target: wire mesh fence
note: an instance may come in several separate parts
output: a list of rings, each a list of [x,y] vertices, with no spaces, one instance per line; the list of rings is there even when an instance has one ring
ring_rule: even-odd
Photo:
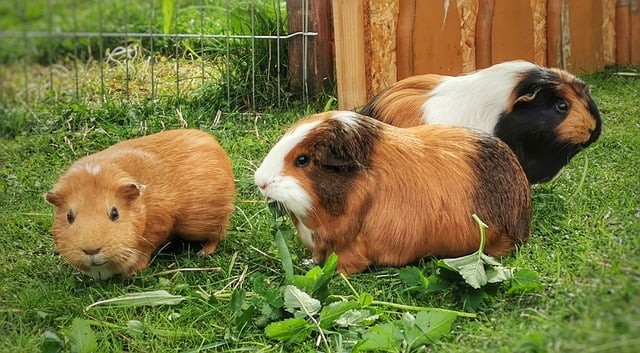
[[[0,102],[5,108],[18,106],[27,109],[41,107],[52,100],[79,101],[98,106],[112,101],[125,102],[151,101],[168,96],[176,102],[199,95],[205,95],[223,109],[257,111],[267,106],[281,107],[292,98],[305,98],[305,92],[290,92],[287,83],[288,41],[299,36],[305,41],[316,33],[302,31],[288,34],[286,2],[275,0],[156,0],[144,1],[120,0],[102,0],[95,2],[84,2],[77,0],[17,0],[0,5],[0,63]],[[305,9],[307,0],[301,0]],[[302,11],[303,18],[309,14]]]

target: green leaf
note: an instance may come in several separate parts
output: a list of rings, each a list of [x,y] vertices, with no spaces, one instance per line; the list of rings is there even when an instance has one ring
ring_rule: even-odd
[[[358,300],[361,306],[366,307],[372,304],[374,299],[372,295],[368,293],[364,292],[362,292]]]
[[[337,255],[333,252],[327,259],[323,267],[315,266],[307,272],[304,276],[300,275],[294,275],[292,281],[295,286],[315,297],[323,301],[330,295],[330,291],[328,285],[335,273],[337,266]]]
[[[360,303],[353,301],[337,301],[323,307],[319,317],[319,324],[322,329],[327,329],[333,326],[339,318],[349,310],[356,309],[360,307]]]
[[[364,334],[362,338],[354,348],[353,352],[364,351],[398,351],[404,338],[400,326],[399,328],[396,321],[391,323],[384,323],[372,327]]]
[[[511,286],[507,292],[507,294],[512,295],[526,293],[542,291],[545,287],[541,282],[537,273],[531,270],[527,269],[520,269],[514,272],[512,281]]]
[[[439,266],[441,262],[445,264],[447,268],[457,272],[462,276],[466,283],[470,285],[473,288],[477,289],[488,283],[486,272],[485,274],[484,264],[478,252],[458,258],[446,259],[441,260],[438,262]]]
[[[310,337],[313,328],[305,319],[299,318],[292,318],[269,324],[265,329],[265,334],[268,338],[277,340],[283,342],[287,341],[292,342],[301,342]]]
[[[416,267],[411,266],[400,269],[399,276],[400,280],[411,290],[420,292],[426,294],[443,290],[450,287],[451,283],[441,276],[434,275],[427,277],[425,277],[422,271]],[[446,268],[450,271],[454,270]]]
[[[411,287],[423,287],[427,285],[427,281],[422,271],[418,268],[414,266],[408,266],[400,269],[399,274],[399,278],[406,286]]]
[[[275,234],[275,240],[274,240],[279,258],[281,262],[284,272],[286,282],[290,284],[293,283],[294,272],[292,259],[283,234],[282,230],[278,229]]]
[[[468,288],[461,292],[461,298],[463,302],[463,310],[477,310],[484,299],[488,297],[488,293],[483,289],[478,289]]]
[[[483,253],[486,240],[486,230],[487,226],[474,213],[473,217],[479,225],[481,238],[481,242],[478,251],[468,255],[456,258],[438,260],[437,265],[440,267],[450,271],[456,272],[461,275],[465,282],[474,289],[478,289],[484,286],[488,283],[499,283],[511,279],[513,275],[512,270],[505,267],[499,262],[492,257]]]
[[[500,283],[509,280],[513,278],[513,270],[500,265],[501,266],[497,266],[489,267],[486,271],[487,279],[488,283]]]
[[[282,297],[282,292],[280,288],[275,286],[269,286],[265,275],[259,273],[252,277],[253,289],[254,293],[258,295],[253,297],[256,298],[262,299],[262,300],[275,308],[282,308],[284,304]]]
[[[312,317],[320,311],[321,307],[321,302],[292,285],[286,285],[284,291],[284,302],[285,308],[288,312],[293,313],[296,318],[305,317]]]
[[[72,323],[71,327],[68,334],[71,344],[71,349],[70,347],[72,353],[89,353],[97,351],[97,340],[94,332],[91,328],[89,324],[84,320],[79,318],[75,318]]]
[[[163,26],[163,34],[170,34],[174,18],[174,12],[175,8],[173,0],[162,0]]]
[[[350,310],[346,312],[342,315],[335,321],[336,325],[342,327],[365,326],[369,325],[376,321],[379,317],[378,315],[374,314],[368,309],[363,309],[359,310]]]
[[[185,297],[177,295],[172,295],[165,290],[156,290],[158,291],[153,291],[137,293],[130,293],[115,298],[99,301],[87,306],[86,310],[90,309],[97,306],[120,307],[152,306],[161,305],[175,305],[186,299]]]
[[[422,311],[417,313],[415,320],[411,314],[407,313],[403,314],[403,319],[405,340],[408,346],[415,349],[420,346],[429,344],[450,332],[451,327],[457,316],[455,313],[428,311]]]
[[[135,338],[139,338],[143,336],[144,330],[144,326],[140,321],[136,320],[129,320],[127,323],[127,327],[126,332],[131,336]]]
[[[230,299],[230,307],[234,315],[238,315],[242,311],[244,303],[245,303],[246,291],[243,289],[237,288],[232,291]]]
[[[55,353],[62,352],[65,345],[63,340],[58,333],[48,330],[43,333],[44,339],[40,347],[40,353]]]

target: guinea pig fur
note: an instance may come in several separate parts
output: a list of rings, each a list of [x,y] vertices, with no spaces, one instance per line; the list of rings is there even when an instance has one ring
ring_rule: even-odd
[[[295,123],[271,149],[255,173],[255,183],[268,201],[287,211],[303,244],[311,250],[315,261],[321,263],[333,252],[337,253],[339,270],[348,273],[360,272],[371,265],[403,266],[426,256],[441,257],[458,257],[477,250],[480,242],[479,227],[472,217],[476,213],[488,226],[485,252],[495,256],[506,254],[528,239],[531,214],[530,187],[518,160],[505,143],[489,134],[476,130],[453,126],[423,125],[402,129],[353,112],[336,111],[314,115]]]
[[[186,129],[166,131],[118,143],[100,152],[86,156],[74,162],[45,196],[46,200],[55,207],[55,218],[52,229],[53,238],[58,251],[67,262],[81,271],[100,279],[107,279],[117,274],[132,275],[146,267],[153,252],[175,235],[189,241],[203,242],[203,248],[196,254],[202,256],[212,253],[226,234],[233,208],[235,185],[230,159],[214,137],[200,130]]]
[[[475,128],[491,133],[506,142],[517,156],[531,184],[551,181],[574,155],[597,140],[601,131],[601,120],[598,108],[590,93],[589,87],[573,75],[560,69],[542,67],[526,61],[509,61],[467,74],[456,76],[444,76],[432,74],[414,76],[399,81],[382,91],[363,107],[360,113],[400,127],[407,127],[422,124],[449,124]]]

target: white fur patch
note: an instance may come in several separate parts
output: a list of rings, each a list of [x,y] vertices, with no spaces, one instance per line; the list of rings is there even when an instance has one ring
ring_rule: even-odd
[[[314,243],[312,235],[312,231],[303,224],[302,222],[298,221],[296,225],[296,228],[298,232],[299,237],[304,246],[308,248],[309,250],[313,250],[314,246]]]
[[[96,164],[86,163],[82,163],[84,164],[76,164],[71,167],[69,171],[71,173],[77,173],[81,171],[84,171],[95,176],[99,174],[101,170],[101,166]]]
[[[309,123],[300,125],[294,130],[284,135],[272,148],[254,174],[254,182],[260,189],[263,195],[268,199],[279,201],[291,212],[299,216],[305,216],[312,206],[311,198],[294,177],[285,174],[284,158],[306,137],[310,130],[317,126],[322,121],[315,121]]]
[[[450,124],[473,128],[492,133],[501,113],[505,111],[510,103],[510,96],[519,79],[522,72],[535,68],[537,65],[524,61],[511,61],[492,66],[488,68],[465,75],[444,78],[440,84],[429,93],[429,98],[423,106],[424,122],[430,124]]]
[[[100,173],[101,169],[101,167],[100,165],[90,164],[86,164],[85,167],[86,171],[95,176],[96,176]]]
[[[360,121],[358,117],[357,113],[349,111],[338,111],[333,114],[332,117],[338,120],[347,126],[357,128],[359,125]]]

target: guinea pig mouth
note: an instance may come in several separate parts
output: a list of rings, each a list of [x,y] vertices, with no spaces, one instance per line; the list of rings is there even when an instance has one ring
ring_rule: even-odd
[[[282,217],[286,215],[287,213],[287,209],[285,205],[281,202],[276,200],[270,199],[268,199],[267,202],[269,208],[276,218]]]

